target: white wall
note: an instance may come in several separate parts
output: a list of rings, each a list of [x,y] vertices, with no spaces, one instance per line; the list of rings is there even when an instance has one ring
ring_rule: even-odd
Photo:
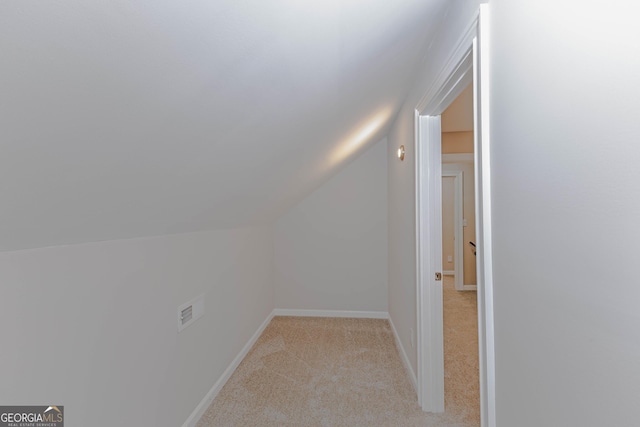
[[[0,253],[0,282],[3,288],[0,303],[0,334],[2,338],[0,400],[4,404],[64,404],[68,426],[150,426],[175,427],[182,424],[273,309],[272,252],[272,234],[270,229],[239,229],[97,243]],[[177,309],[179,305],[205,293],[206,314],[178,335],[177,330]]]
[[[491,0],[491,90],[493,186],[497,417],[498,426],[637,426],[640,419],[640,315],[640,288],[637,267],[640,256],[640,78],[638,4],[626,1],[596,2],[544,0]]]
[[[428,90],[444,65],[456,43],[477,13],[479,0],[451,0],[448,14],[442,22],[435,40],[416,71],[416,79],[401,110],[391,128],[388,139],[388,162],[389,264],[389,313],[398,332],[400,341],[408,356],[413,370],[417,371],[416,358],[416,349],[410,345],[410,334],[416,335],[416,288],[415,189],[414,122],[414,110],[421,98]],[[399,145],[404,145],[406,153],[404,163],[398,160],[395,153]]]
[[[275,304],[277,308],[292,309],[387,311],[387,149],[386,139],[367,149],[367,151],[284,215],[276,222],[274,231],[275,251]]]
[[[497,426],[636,426],[640,417],[640,363],[639,317],[640,291],[637,271],[640,207],[640,106],[640,58],[637,54],[637,6],[625,1],[595,2],[543,0],[491,0],[491,81],[493,218],[497,415]],[[409,347],[409,328],[415,328],[415,220],[413,152],[413,108],[438,71],[426,64],[389,135],[389,154],[401,144],[408,148],[404,164],[389,155],[389,310],[415,370],[415,350]],[[430,64],[442,64],[462,27],[452,22],[432,49]],[[463,23],[470,9],[459,10],[457,23]]]

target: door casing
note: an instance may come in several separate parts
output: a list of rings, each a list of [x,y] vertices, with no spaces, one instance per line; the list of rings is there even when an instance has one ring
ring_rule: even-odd
[[[441,179],[441,148],[440,115],[470,82],[474,80],[474,156],[476,208],[478,318],[479,338],[481,427],[495,427],[495,366],[493,310],[493,283],[491,241],[491,211],[489,115],[489,4],[480,4],[478,17],[474,20],[457,45],[439,76],[415,108],[416,243],[417,348],[418,354],[418,399],[423,410],[430,412],[444,412],[444,363],[442,313],[442,282],[436,280],[436,273],[442,272]]]

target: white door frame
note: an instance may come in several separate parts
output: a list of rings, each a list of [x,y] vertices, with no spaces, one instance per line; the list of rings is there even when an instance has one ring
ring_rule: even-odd
[[[435,279],[435,274],[442,271],[441,226],[441,188],[434,184],[441,181],[441,154],[440,115],[470,82],[474,81],[474,147],[476,199],[477,273],[480,381],[481,427],[495,427],[495,372],[491,235],[489,116],[488,31],[488,4],[480,4],[479,14],[462,37],[439,75],[415,108],[416,196],[417,315],[418,397],[423,411],[444,412],[444,366],[442,316],[442,282]]]
[[[445,171],[444,169],[441,176],[454,178],[454,229],[454,271],[455,289],[459,291],[465,290],[464,281],[464,254],[463,249],[464,245],[463,232],[463,170]]]

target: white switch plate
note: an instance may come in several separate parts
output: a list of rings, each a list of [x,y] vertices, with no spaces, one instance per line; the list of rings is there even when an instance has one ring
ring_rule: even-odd
[[[450,263],[452,262],[452,256],[450,255],[448,256],[447,257],[447,262]]]
[[[463,227],[467,227],[468,226],[467,219],[463,219]]]

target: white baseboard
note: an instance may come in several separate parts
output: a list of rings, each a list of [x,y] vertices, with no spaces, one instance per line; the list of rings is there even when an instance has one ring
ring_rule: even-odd
[[[241,362],[250,350],[274,316],[274,312],[271,312],[235,358],[212,387],[185,422],[182,427],[195,427],[197,423]]]
[[[276,309],[272,312],[274,316],[287,316],[310,317],[326,317],[349,318],[365,318],[386,319],[390,318],[387,312],[375,311],[355,311],[333,310],[316,310],[294,309]]]
[[[463,285],[463,291],[476,291],[477,289],[477,285]]]
[[[455,271],[453,270],[443,270],[442,274],[446,276],[455,276]]]
[[[399,349],[404,366],[407,373],[417,394],[417,378],[404,348],[401,342],[397,331],[392,319],[389,315],[389,321],[398,349]]]

